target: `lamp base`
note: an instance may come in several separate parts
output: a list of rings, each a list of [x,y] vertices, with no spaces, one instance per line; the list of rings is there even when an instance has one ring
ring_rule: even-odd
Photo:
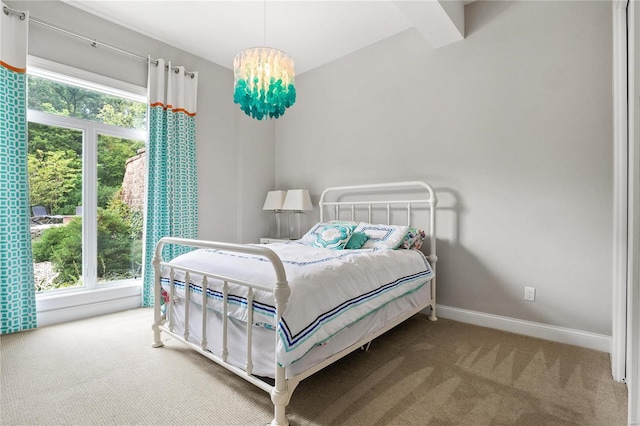
[[[289,232],[287,220],[287,215],[283,215],[280,211],[275,211],[272,219],[270,222],[269,236],[273,238],[281,239],[285,239],[289,238]]]
[[[298,240],[303,236],[304,226],[304,211],[294,211],[290,214],[294,215],[294,217],[290,218],[289,225],[289,238],[294,240]]]

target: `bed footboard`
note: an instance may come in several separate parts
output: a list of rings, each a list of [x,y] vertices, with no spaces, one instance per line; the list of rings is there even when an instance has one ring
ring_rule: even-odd
[[[290,290],[283,265],[277,254],[265,246],[245,245],[168,237],[164,237],[157,244],[153,262],[155,282],[154,289],[154,321],[152,327],[154,334],[152,346],[155,348],[163,346],[161,332],[166,333],[215,362],[269,393],[274,405],[274,418],[271,425],[289,425],[284,412],[295,386],[289,390],[284,367],[279,366],[275,355],[275,385],[272,386],[252,375],[252,320],[251,316],[254,290],[260,290],[272,293],[275,301],[276,314],[275,323],[278,324],[287,305],[290,294]],[[180,245],[198,248],[208,248],[237,253],[261,256],[268,260],[274,269],[276,280],[271,283],[250,282],[236,277],[223,276],[173,265],[162,259],[162,248],[168,244]],[[207,317],[207,280],[217,280],[223,282],[223,301],[222,348],[221,353],[215,354],[207,350],[206,335],[203,331],[203,338],[198,345],[189,340],[189,311],[190,293],[189,289],[190,277],[193,273],[202,277],[202,328],[206,331]],[[247,287],[249,320],[247,322],[247,356],[245,368],[241,369],[227,362],[228,348],[227,343],[228,319],[226,309],[227,309],[228,283]],[[161,309],[162,301],[161,268],[169,268],[172,277],[174,269],[185,272],[185,298],[184,333],[180,335],[174,332],[171,307],[174,297],[174,281],[170,279],[167,318],[164,318]],[[279,336],[275,332],[277,349]]]

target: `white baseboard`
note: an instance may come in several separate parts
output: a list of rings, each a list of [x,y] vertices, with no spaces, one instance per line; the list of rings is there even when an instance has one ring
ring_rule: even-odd
[[[505,331],[586,348],[608,353],[611,353],[611,336],[602,335],[578,330],[544,324],[507,317],[441,305],[436,305],[436,313],[438,317]]]
[[[70,293],[37,298],[38,322],[39,327],[137,308],[141,306],[141,290],[140,285],[131,285],[84,292]],[[437,305],[437,316],[444,318],[476,325],[577,346],[609,353],[611,349],[611,336],[602,335],[578,330],[538,323],[507,317],[441,305]]]

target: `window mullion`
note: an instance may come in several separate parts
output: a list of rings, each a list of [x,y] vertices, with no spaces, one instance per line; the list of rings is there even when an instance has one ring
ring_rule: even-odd
[[[83,283],[87,289],[94,289],[97,284],[98,238],[97,219],[97,129],[91,125],[85,135],[83,142],[83,219],[82,223],[83,231]]]

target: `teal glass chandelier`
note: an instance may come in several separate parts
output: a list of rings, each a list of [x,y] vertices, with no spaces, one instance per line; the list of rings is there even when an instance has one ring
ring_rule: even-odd
[[[295,103],[296,99],[294,62],[285,52],[269,47],[253,47],[243,51],[236,56],[233,63],[234,71],[234,103],[239,104],[242,111],[250,117],[259,120],[272,118],[276,119],[284,115],[285,111]],[[267,1],[264,0],[264,29],[263,42],[266,46]]]
[[[242,111],[249,116],[258,120],[269,118],[277,119],[285,113],[286,109],[292,106],[296,100],[294,61],[284,52],[273,48],[265,47],[255,47],[243,51],[234,58],[234,103],[239,104]]]

